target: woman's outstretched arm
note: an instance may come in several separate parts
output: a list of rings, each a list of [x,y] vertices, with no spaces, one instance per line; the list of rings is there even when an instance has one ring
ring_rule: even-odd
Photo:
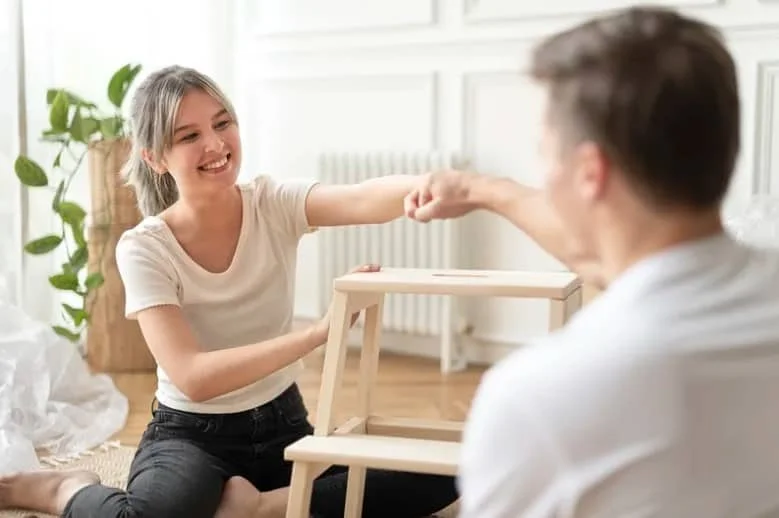
[[[387,223],[400,217],[404,214],[403,199],[422,182],[425,176],[421,175],[391,175],[370,179],[354,184],[342,184],[334,185],[320,184],[312,188],[306,200],[306,215],[310,226],[319,227]]]

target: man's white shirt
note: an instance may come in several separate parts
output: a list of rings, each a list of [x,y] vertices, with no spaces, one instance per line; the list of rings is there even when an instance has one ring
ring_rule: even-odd
[[[632,266],[601,296],[581,310],[566,327],[516,351],[485,374],[474,400],[464,434],[459,482],[462,493],[460,518],[589,518],[593,517],[746,518],[779,515],[779,254],[751,249],[724,235],[718,235],[661,252]]]

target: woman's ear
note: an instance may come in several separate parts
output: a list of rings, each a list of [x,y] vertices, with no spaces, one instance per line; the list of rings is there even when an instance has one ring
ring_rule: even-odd
[[[164,164],[155,160],[151,152],[147,149],[143,149],[141,153],[143,159],[153,170],[159,174],[163,174],[168,171]]]

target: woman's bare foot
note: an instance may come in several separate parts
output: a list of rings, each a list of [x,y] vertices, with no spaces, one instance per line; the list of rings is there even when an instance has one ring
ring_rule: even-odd
[[[214,518],[284,518],[286,511],[286,489],[282,489],[261,493],[246,479],[236,476],[229,478],[224,487],[221,501]]]
[[[57,515],[62,513],[66,504],[77,491],[89,485],[93,485],[100,482],[99,476],[94,473],[86,471],[66,471],[42,470],[14,474],[0,477],[0,509],[22,509]]]

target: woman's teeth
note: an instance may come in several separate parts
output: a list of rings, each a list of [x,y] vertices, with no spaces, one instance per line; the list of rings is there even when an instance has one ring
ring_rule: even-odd
[[[228,157],[224,157],[224,158],[218,161],[212,162],[200,167],[203,170],[211,170],[220,168],[225,166],[228,162]]]

